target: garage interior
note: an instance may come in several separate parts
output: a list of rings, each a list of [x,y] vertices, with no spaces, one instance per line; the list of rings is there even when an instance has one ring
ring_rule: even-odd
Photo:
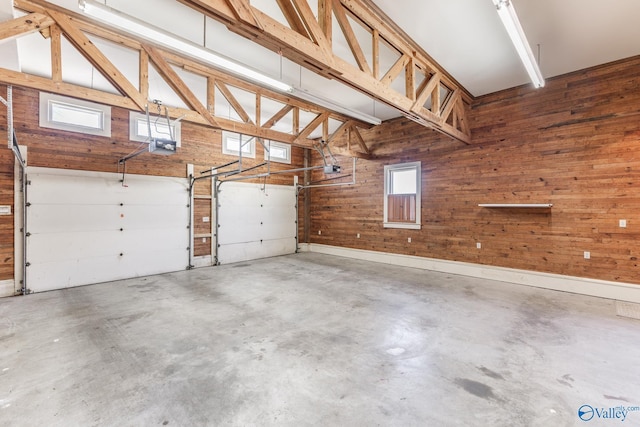
[[[455,2],[370,0],[182,0],[176,1],[0,0],[0,127],[8,142],[0,160],[0,425],[578,425],[582,423],[640,423],[639,355],[640,327],[639,233],[640,123],[640,6],[629,2],[496,0]],[[516,9],[524,51],[511,38]]]

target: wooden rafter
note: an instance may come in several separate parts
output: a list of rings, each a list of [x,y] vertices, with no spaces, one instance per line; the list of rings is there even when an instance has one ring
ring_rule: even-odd
[[[140,109],[145,110],[146,101],[139,92],[129,81],[94,44],[90,41],[88,37],[73,24],[68,16],[52,10],[48,12],[60,27],[69,41],[96,69],[100,71],[103,75],[119,92],[133,100]]]
[[[360,132],[353,121],[346,121],[337,128],[325,142],[330,146],[331,150],[337,154],[347,155],[353,157],[363,158],[367,159],[371,157],[371,151],[367,146]],[[354,137],[361,151],[353,150],[351,146],[351,135],[355,135]],[[339,140],[346,141],[346,149],[344,146],[335,144]]]
[[[284,107],[275,114],[263,124],[263,127],[267,128],[271,128],[288,114],[294,107],[290,105],[285,105]]]
[[[329,118],[329,114],[325,112],[319,115],[306,126],[298,135],[295,141],[298,142],[305,139],[319,126],[326,120]]]
[[[306,0],[290,0],[294,5],[296,10],[303,22],[307,31],[314,43],[320,47],[324,55],[325,60],[331,62],[332,58],[332,50],[328,39],[326,38],[322,28],[314,15],[309,5]]]
[[[381,82],[387,86],[390,86],[392,82],[396,79],[405,68],[410,61],[411,58],[407,55],[402,55],[389,70],[381,80]]]
[[[362,48],[346,26],[342,29],[356,59],[357,68],[332,52],[326,53],[326,45],[309,32],[299,32],[285,26],[272,17],[254,7],[252,9],[257,25],[238,20],[225,4],[219,0],[178,0],[224,23],[232,30],[276,52],[281,52],[290,59],[322,75],[334,78],[403,112],[409,118],[466,143],[470,141],[470,131],[448,123],[441,107],[431,110],[416,108],[415,77],[413,68],[408,68],[410,64],[423,70],[428,77],[438,72],[442,83],[453,91],[459,90],[460,96],[455,98],[455,102],[461,104],[458,111],[466,112],[464,105],[471,101],[471,96],[400,29],[370,0],[320,0],[319,15],[318,22],[305,21],[306,29],[317,28],[321,32],[327,32],[326,3],[330,2],[337,21],[345,14],[351,15],[370,31],[373,50],[372,64],[365,66],[365,60],[359,52]],[[400,53],[400,60],[379,79],[384,70],[380,70],[380,45],[383,41]],[[391,85],[404,69],[406,75],[404,93],[398,93]],[[281,0],[300,8],[307,0]]]
[[[412,111],[420,111],[423,107],[430,95],[434,95],[433,94],[435,88],[439,95],[439,89],[440,77],[439,73],[435,73],[430,79],[425,79],[422,84],[420,88],[418,89],[416,99],[412,108]],[[432,96],[432,106],[434,100]],[[439,110],[439,104],[438,106],[438,112]]]
[[[57,25],[53,25],[49,27],[50,32],[51,46],[51,59],[52,79],[56,82],[62,82],[62,60],[61,56],[62,44],[62,34],[60,29]]]
[[[214,127],[221,127],[216,119],[198,99],[170,65],[162,56],[159,50],[150,46],[144,45],[143,47],[150,59],[154,64],[156,68],[164,79],[188,106],[196,111],[207,121]]]
[[[255,18],[251,10],[248,0],[226,0],[227,3],[231,8],[234,12],[237,18],[252,25],[259,25],[259,22]]]
[[[366,144],[362,136],[357,127],[353,126],[350,128],[351,134],[352,135],[354,135],[358,144],[363,151],[363,152],[367,154],[371,154],[369,149]]]
[[[253,122],[248,113],[244,109],[240,103],[230,90],[226,84],[220,81],[217,81],[216,84],[217,87],[233,109],[234,109],[244,123],[253,123]]]
[[[284,16],[292,30],[306,36],[310,36],[307,31],[306,27],[296,11],[294,6],[290,0],[276,0],[279,6],[282,11]]]
[[[54,20],[50,16],[40,13],[30,13],[28,15],[0,23],[0,40],[9,40],[16,37],[43,30],[54,24]]]
[[[321,28],[330,45],[332,44],[332,14],[333,16],[332,8],[333,0],[318,0],[318,21]]]
[[[336,19],[339,24],[352,53],[358,63],[360,70],[368,74],[371,74],[371,70],[369,66],[364,53],[360,45],[344,10],[341,6],[339,0],[333,0],[334,8],[333,8]]]

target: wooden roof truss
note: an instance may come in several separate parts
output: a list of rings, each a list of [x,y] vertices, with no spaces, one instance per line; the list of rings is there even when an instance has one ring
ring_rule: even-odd
[[[178,0],[183,3],[225,24],[229,29],[254,41],[326,77],[335,79],[399,110],[408,118],[466,143],[470,142],[470,130],[465,116],[472,97],[400,29],[394,24],[370,0],[318,0],[317,18],[307,0],[276,0],[286,24],[251,5],[249,0]],[[346,41],[353,56],[353,61],[348,61],[336,54],[333,41],[333,21],[338,23],[342,35]],[[381,52],[384,48],[396,52],[398,57],[390,68],[384,69],[381,62]],[[404,74],[403,90],[396,90],[397,82]],[[369,40],[365,41],[355,34],[361,34],[367,32]]]
[[[67,12],[60,8],[43,1],[15,0],[13,5],[29,13],[25,16],[0,23],[0,40],[16,38],[38,31],[51,42],[51,78],[43,77],[0,68],[0,82],[10,85],[27,87],[136,111],[144,111],[149,102],[149,71],[152,66],[188,108],[163,105],[171,117],[260,138],[279,141],[306,148],[313,148],[314,138],[309,138],[321,131],[323,140],[330,140],[330,122],[341,131],[347,123],[350,128],[370,128],[370,125],[291,97],[258,86],[214,69],[196,61],[114,32],[87,20],[83,16]],[[98,71],[102,74],[118,93],[112,93],[65,82],[62,71],[64,66],[61,53],[61,41],[63,37]],[[132,83],[106,55],[102,53],[90,39],[89,35],[126,47],[137,53],[139,64],[139,82]],[[183,80],[177,70],[184,70],[207,80],[206,106]],[[215,111],[215,94],[221,94],[239,119],[233,119],[220,112]],[[252,94],[255,100],[251,110],[238,101],[233,91],[241,91]],[[366,157],[369,151],[364,142],[355,150],[347,150],[347,154],[360,157]],[[269,113],[261,106],[267,103],[280,106],[275,114]],[[301,119],[303,111],[308,116],[316,117],[305,121]],[[282,129],[282,123],[291,123],[290,129]],[[240,1],[237,7],[242,10]]]

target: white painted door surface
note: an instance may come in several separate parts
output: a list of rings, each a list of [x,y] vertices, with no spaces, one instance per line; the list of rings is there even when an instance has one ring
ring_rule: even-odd
[[[188,184],[186,179],[135,175],[126,175],[126,186],[122,185],[118,174],[29,167],[27,172],[29,182],[27,197],[30,205],[27,209],[27,263],[27,287],[34,292],[84,285],[185,269],[188,264]]]
[[[223,264],[295,253],[296,249],[296,191],[294,186],[269,185],[263,190],[263,186],[258,184],[235,182],[228,182],[221,185],[217,201],[219,205],[218,218],[218,261]]]

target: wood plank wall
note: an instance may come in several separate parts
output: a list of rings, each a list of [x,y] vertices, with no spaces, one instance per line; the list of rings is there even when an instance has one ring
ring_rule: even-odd
[[[39,126],[39,94],[36,90],[14,87],[13,92],[15,128],[20,144],[28,147],[28,164],[32,166],[110,172],[118,172],[118,160],[138,149],[141,143],[129,141],[129,110],[112,108],[112,137],[108,138],[41,128]],[[221,131],[205,126],[183,122],[181,148],[173,156],[160,156],[145,153],[127,162],[127,173],[161,176],[186,177],[187,164],[193,164],[196,173],[233,160],[233,156],[223,155],[221,147]],[[0,216],[0,280],[13,279],[14,250],[13,246],[14,220],[12,216]],[[14,171],[12,151],[0,147],[0,204],[13,205]],[[202,217],[211,215],[211,200],[201,199],[195,205],[194,217],[197,233],[211,233],[211,222],[203,224]],[[285,170],[302,166],[303,149],[294,147],[292,151],[292,165],[272,163],[271,170]],[[293,175],[274,175],[266,179],[267,184],[292,185]],[[201,180],[196,183],[195,195],[211,195],[211,180]],[[211,255],[211,242],[202,243],[202,239],[197,239],[194,249],[195,255]],[[242,159],[246,168],[263,162],[263,148],[256,144],[256,159]],[[6,135],[6,110],[3,106],[0,110],[0,135]],[[6,87],[0,84],[0,93],[6,93]]]
[[[428,257],[623,282],[640,284],[640,56],[629,59],[551,79],[543,89],[535,90],[527,86],[484,96],[475,100],[469,113],[473,138],[468,147],[404,119],[392,120],[364,134],[376,157],[358,162],[358,184],[353,187],[312,190],[311,242],[338,246]],[[383,209],[383,165],[418,160],[422,161],[422,230],[383,229],[382,225]],[[491,209],[478,207],[478,203],[553,203],[552,209]],[[627,219],[627,228],[619,228],[619,219]],[[584,259],[584,251],[591,252],[591,260]]]
[[[0,280],[13,279],[14,275],[14,215],[0,215]],[[14,193],[13,162],[14,156],[12,151],[7,149],[6,130],[3,129],[0,133],[2,136],[0,148],[0,205],[7,205],[11,206],[11,212],[14,213]],[[6,109],[0,105],[0,110],[4,110],[0,115],[0,122],[6,123]]]

